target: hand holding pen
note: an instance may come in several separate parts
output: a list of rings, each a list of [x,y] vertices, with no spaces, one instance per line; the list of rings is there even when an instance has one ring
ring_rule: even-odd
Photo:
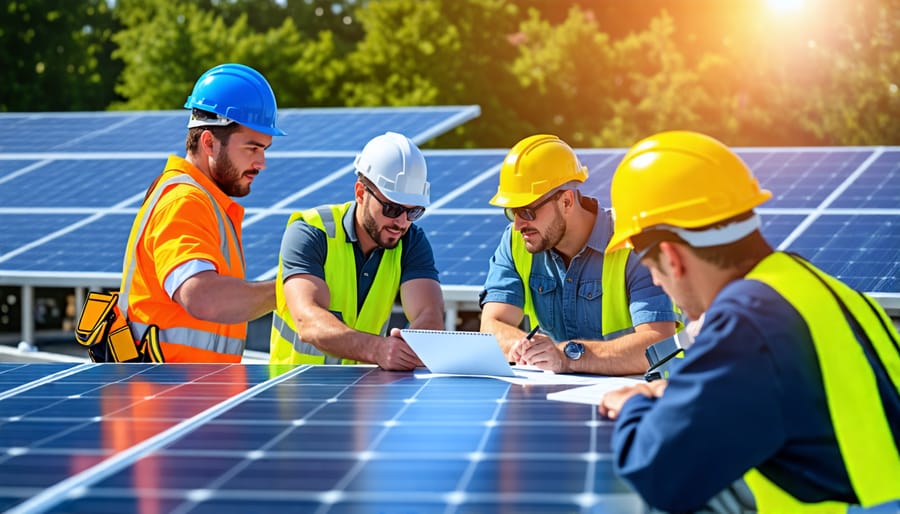
[[[522,361],[522,356],[527,347],[540,329],[539,325],[535,325],[525,337],[514,344],[510,350],[509,354],[509,358],[512,364],[525,364]]]

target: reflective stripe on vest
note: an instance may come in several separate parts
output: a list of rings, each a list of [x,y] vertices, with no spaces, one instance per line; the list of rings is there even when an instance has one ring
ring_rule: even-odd
[[[898,336],[883,310],[860,293],[804,262],[787,254],[778,252],[761,261],[746,277],[769,285],[798,311],[809,329],[818,359],[831,420],[841,455],[853,489],[864,508],[900,498],[900,455],[881,402],[875,375],[868,361],[863,347],[835,296],[839,298],[871,342],[876,357],[883,365],[896,390],[900,392],[900,358],[897,347]],[[848,505],[838,502],[802,503],[754,469],[743,477],[754,494],[759,512],[847,512]]]
[[[630,249],[625,248],[604,256],[601,280],[602,293],[601,302],[601,330],[603,336],[633,327],[629,306],[625,277],[625,270]],[[525,298],[524,313],[529,316],[532,327],[540,323],[536,313],[529,283],[533,260],[533,255],[526,249],[522,235],[519,231],[511,229],[511,254],[518,274],[522,280]]]
[[[180,341],[190,341],[189,347],[223,354],[242,356],[244,347],[244,339],[229,337],[210,332],[183,327],[173,327],[159,330],[159,341],[171,344],[185,344]],[[143,335],[150,325],[130,321],[129,325],[133,335]]]
[[[220,249],[230,270],[231,266],[231,254],[228,241],[234,241],[242,270],[246,269],[243,253],[238,241],[236,230],[230,218],[221,211],[214,197],[199,183],[186,173],[179,172],[170,177],[159,181],[151,194],[142,205],[137,215],[137,228],[130,234],[125,256],[124,272],[118,300],[118,308],[127,316],[128,298],[136,266],[137,246],[144,232],[151,213],[164,192],[170,185],[187,184],[197,188],[208,196],[216,216],[219,230]],[[160,329],[159,338],[161,344],[178,344],[223,354],[242,356],[244,347],[244,340],[236,338],[224,336],[214,332],[185,327]],[[149,325],[128,320],[133,335],[138,341],[145,332]]]
[[[330,292],[329,311],[340,313],[345,324],[352,329],[373,334],[380,334],[384,326],[388,322],[399,287],[401,270],[402,240],[394,249],[385,249],[370,290],[358,313],[356,263],[353,244],[347,241],[342,221],[353,202],[338,205],[322,206],[293,214],[288,221],[288,226],[296,221],[302,220],[326,233],[327,253],[324,266],[325,280]],[[299,339],[294,321],[286,302],[283,286],[283,262],[279,256],[279,265],[276,280],[276,310],[274,314],[270,340],[270,362],[274,364],[333,364],[356,364],[358,361],[326,355],[313,345]]]

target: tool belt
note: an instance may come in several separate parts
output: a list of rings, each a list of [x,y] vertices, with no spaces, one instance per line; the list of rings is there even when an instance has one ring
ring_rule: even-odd
[[[150,325],[137,344],[125,317],[121,313],[117,305],[119,291],[113,291],[109,293],[90,292],[86,300],[75,330],[75,338],[78,343],[88,349],[88,354],[93,362],[137,362],[160,363],[165,362],[158,339],[159,330],[157,325]]]

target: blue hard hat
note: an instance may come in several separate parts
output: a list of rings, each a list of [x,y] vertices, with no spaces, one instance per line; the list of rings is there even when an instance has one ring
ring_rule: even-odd
[[[192,118],[187,127],[214,125],[225,125],[235,122],[262,133],[274,136],[282,136],[287,134],[276,126],[277,108],[275,96],[267,80],[256,69],[240,64],[229,63],[216,66],[203,73],[196,83],[184,106],[189,109],[197,109],[218,115],[216,119],[203,120]]]

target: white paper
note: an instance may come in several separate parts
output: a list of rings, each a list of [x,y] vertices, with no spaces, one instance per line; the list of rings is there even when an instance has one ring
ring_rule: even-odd
[[[457,376],[475,376],[485,378],[492,378],[520,385],[584,385],[595,384],[609,377],[563,374],[557,374],[537,369],[523,369],[527,367],[515,366],[513,368],[514,376],[507,376],[453,373],[435,373],[417,372],[415,376],[422,379]]]
[[[457,331],[418,330],[402,329],[401,333],[404,339],[432,373],[443,374],[506,377],[514,377],[515,375],[495,337],[489,333]]]
[[[645,382],[643,380],[621,377],[598,377],[599,381],[592,385],[573,388],[547,394],[547,399],[568,402],[579,403],[598,406],[605,393],[627,386]]]

